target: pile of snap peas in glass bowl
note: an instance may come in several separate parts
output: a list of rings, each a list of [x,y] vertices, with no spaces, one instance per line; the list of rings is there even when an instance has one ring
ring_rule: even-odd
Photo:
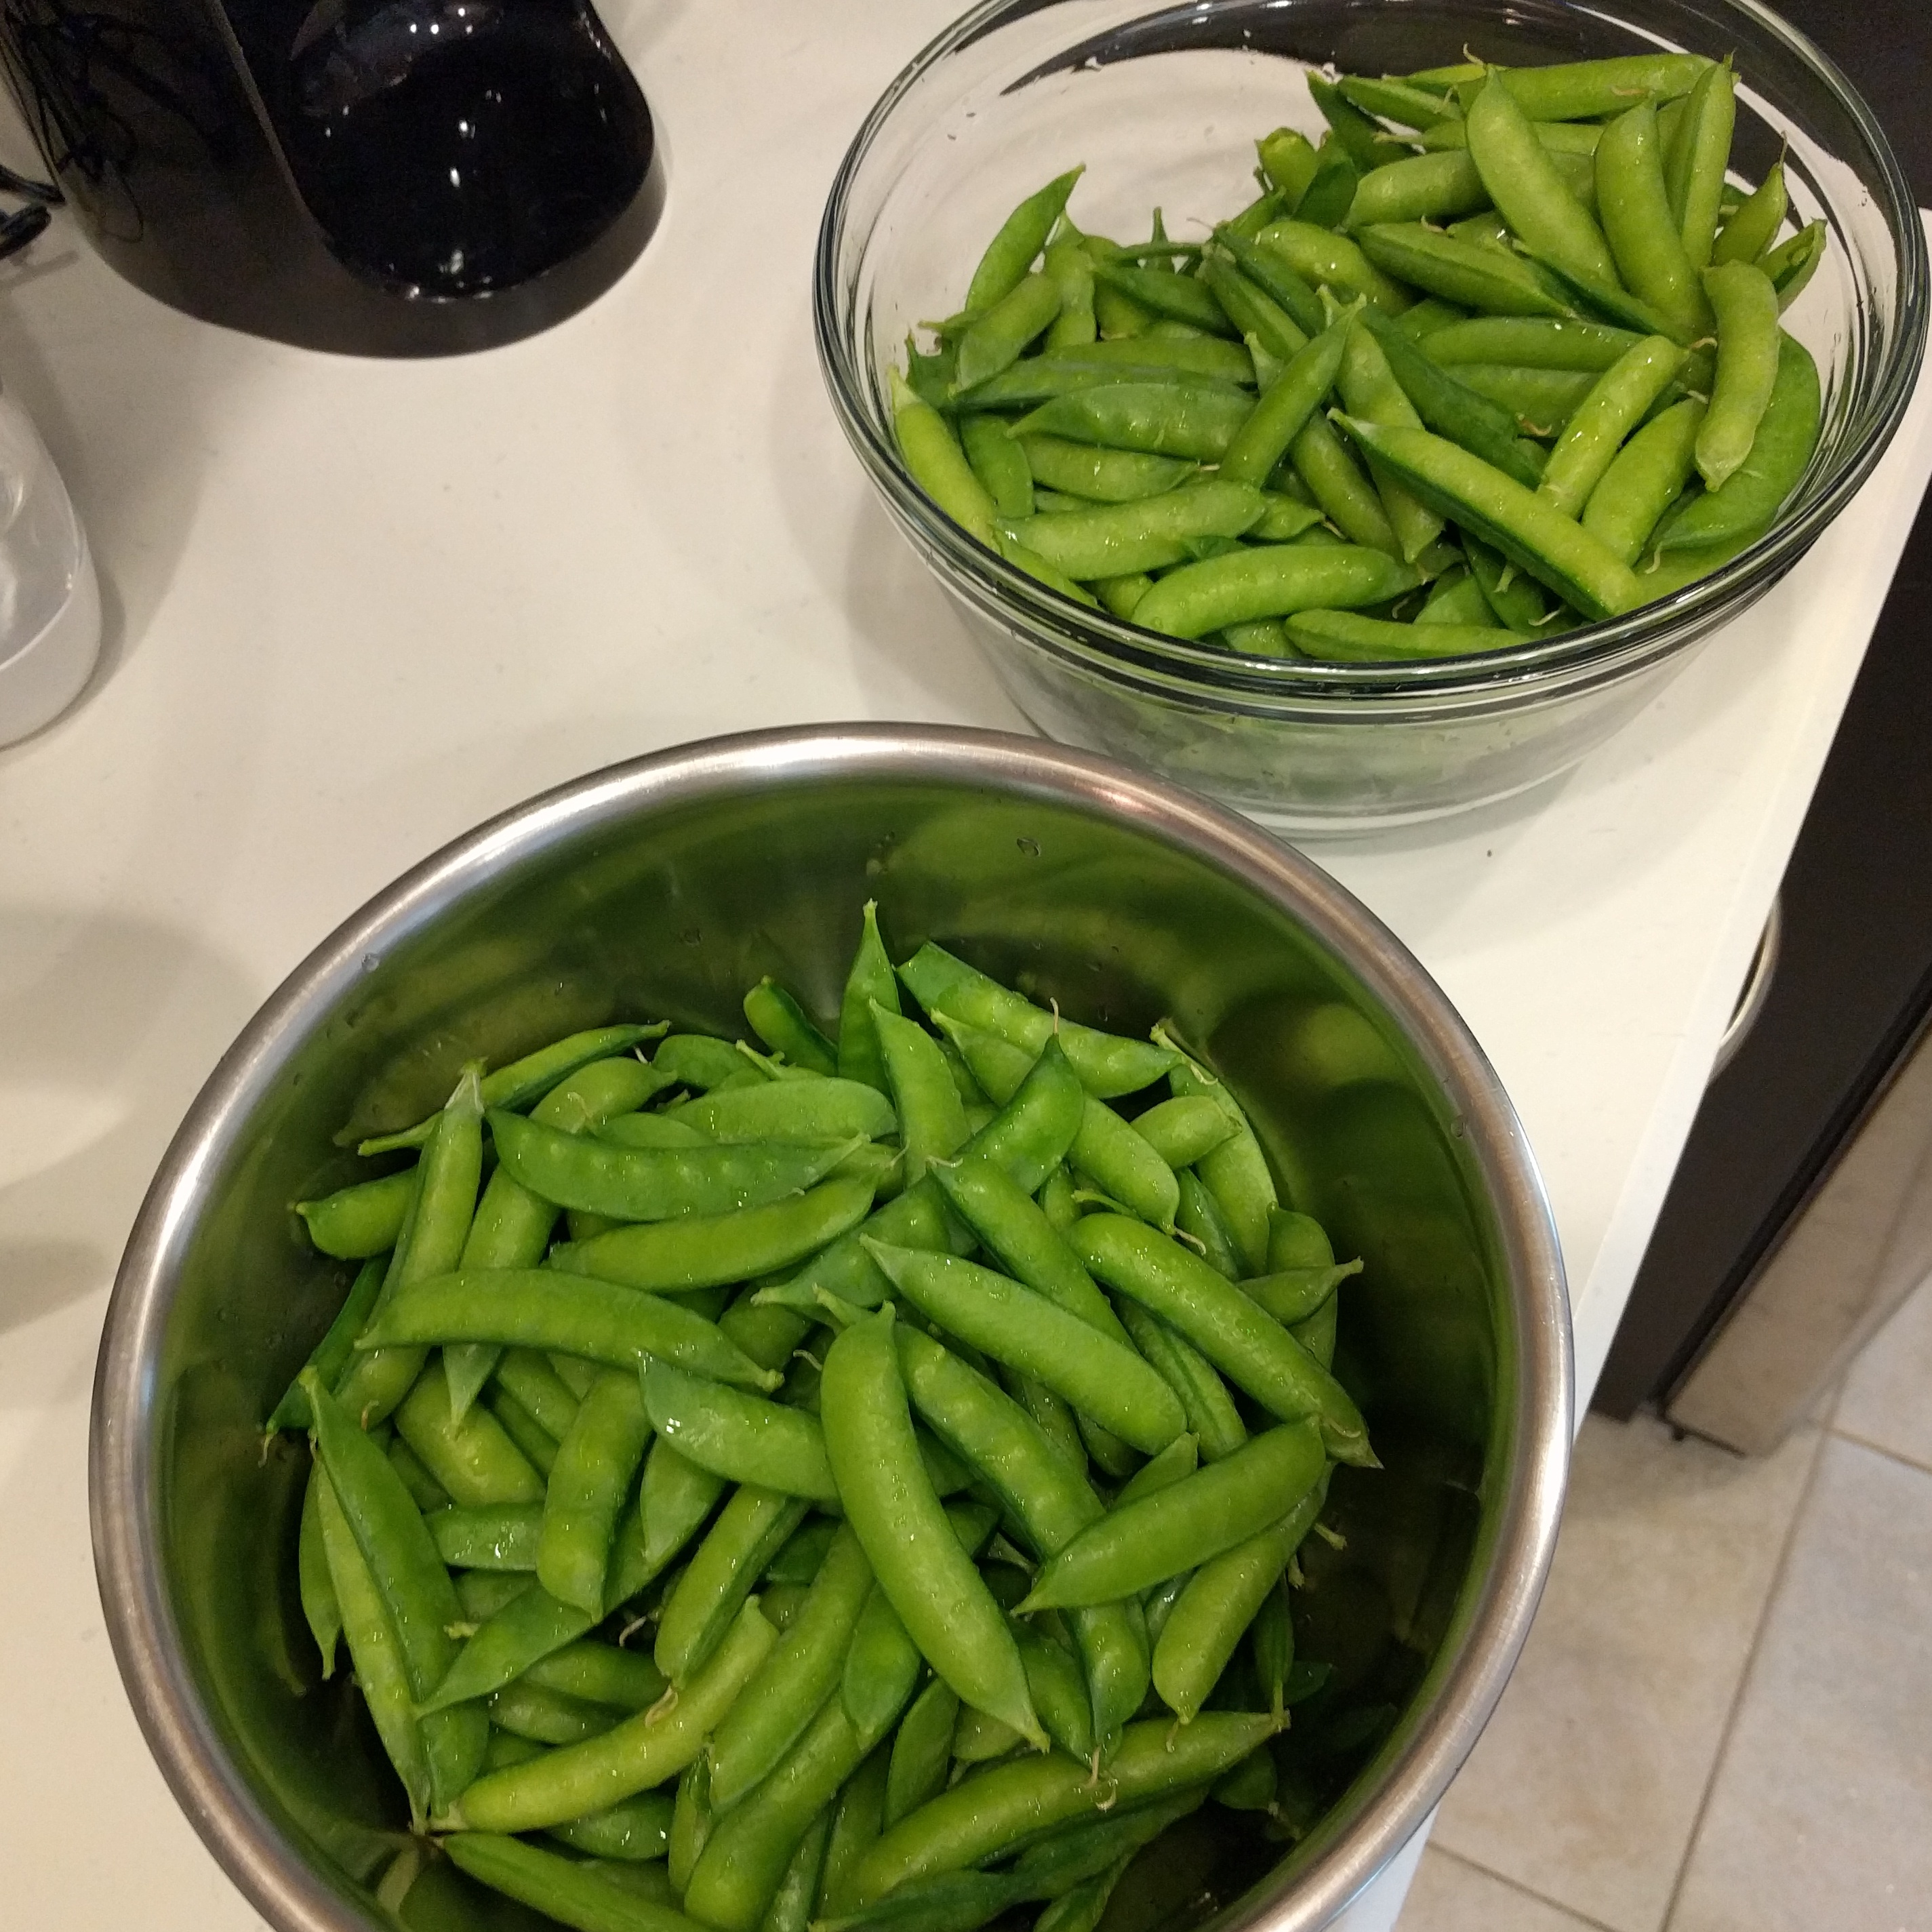
[[[1296,1658],[1289,1594],[1336,1462],[1376,1467],[1359,1411],[1331,1371],[1341,1264],[1316,1221],[1283,1208],[1240,1102],[1163,1025],[1142,1040],[1070,1024],[928,942],[894,968],[871,908],[830,1033],[769,980],[743,1001],[758,1046],[644,1024],[580,1033],[492,1072],[470,1066],[440,1114],[360,1150],[404,1165],[298,1208],[322,1253],[362,1264],[338,1316],[268,1422],[313,1442],[298,1545],[301,1605],[328,1674],[344,1647],[416,1823],[470,1876],[582,1932],[802,1932],[808,1924],[966,1932],[1022,1910],[1047,1932],[1094,1927],[1134,1856],[1204,1804],[1255,1814],[1264,1856],[1312,1823],[1321,1802],[1272,1747],[1328,1669]]]
[[[1150,240],[1132,244],[1082,232],[1068,211],[1078,167],[1025,199],[992,238],[952,314],[891,378],[894,430],[914,480],[967,532],[1053,590],[1147,629],[1256,657],[1351,662],[1455,658],[1544,641],[1587,622],[1617,619],[1704,577],[1767,534],[1810,465],[1821,436],[1821,386],[1813,357],[1779,320],[1816,272],[1828,244],[1822,220],[1789,232],[1783,162],[1747,190],[1730,180],[1736,81],[1730,62],[1664,52],[1545,66],[1448,65],[1399,76],[1307,76],[1328,130],[1318,145],[1286,127],[1258,141],[1260,196],[1198,238],[1169,238],[1156,211]]]

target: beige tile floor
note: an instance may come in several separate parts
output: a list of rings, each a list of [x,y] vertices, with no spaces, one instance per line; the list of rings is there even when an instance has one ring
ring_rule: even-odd
[[[1650,1418],[1624,1426],[1590,1417],[1579,1440],[1568,1505],[1546,1595],[1514,1678],[1486,1734],[1442,1807],[1399,1932],[1932,1932],[1932,1283],[1872,1342],[1822,1418],[1760,1462],[1686,1440]]]

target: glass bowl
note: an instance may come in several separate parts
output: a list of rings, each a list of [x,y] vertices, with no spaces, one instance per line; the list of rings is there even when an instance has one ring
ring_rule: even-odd
[[[1928,302],[1925,242],[1909,187],[1875,119],[1846,78],[1814,46],[1754,0],[1206,0],[1154,9],[1139,0],[988,0],[931,44],[892,83],[861,127],[832,186],[814,268],[814,323],[821,362],[840,421],[886,508],[966,615],[969,627],[1016,703],[1047,734],[1148,765],[1282,829],[1340,831],[1423,818],[1507,796],[1570,767],[1649,700],[1709,632],[1759,598],[1798,560],[1868,476],[1903,416],[1923,356]],[[1784,151],[1794,218],[1828,223],[1829,252],[1784,321],[1817,358],[1825,400],[1821,442],[1793,500],[1773,531],[1707,578],[1630,614],[1538,644],[1421,664],[1321,664],[1253,658],[1166,638],[1060,597],[967,536],[912,483],[892,436],[886,376],[914,325],[956,308],[978,253],[1018,200],[1076,161],[1087,164],[1073,208],[1086,228],[1136,236],[1158,205],[1177,238],[1188,238],[1253,198],[1254,140],[1281,124],[1322,130],[1300,70],[1322,62],[1372,74],[1461,61],[1465,50],[1525,65],[1673,47],[1735,58],[1739,79],[1734,159],[1754,182]]]

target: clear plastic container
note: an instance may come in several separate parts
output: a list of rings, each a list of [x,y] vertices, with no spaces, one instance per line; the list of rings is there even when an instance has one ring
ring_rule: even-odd
[[[962,608],[989,662],[1023,711],[1048,735],[1147,765],[1281,829],[1332,832],[1426,818],[1511,795],[1571,766],[1652,698],[1714,628],[1742,612],[1787,572],[1857,490],[1892,437],[1912,392],[1925,341],[1928,286],[1924,238],[1906,180],[1868,107],[1822,53],[1754,0],[1412,0],[1371,6],[1357,0],[990,0],[956,22],[893,82],[860,128],[834,184],[819,238],[814,316],[821,362],[841,423],[888,510]],[[1255,139],[1285,122],[1320,130],[1303,72],[1322,62],[1372,74],[1462,60],[1464,48],[1528,64],[1675,47],[1735,58],[1739,77],[1736,160],[1754,180],[1783,152],[1797,218],[1826,220],[1830,252],[1785,322],[1815,354],[1825,388],[1823,434],[1808,472],[1773,531],[1706,578],[1620,618],[1538,644],[1421,664],[1328,664],[1256,658],[1163,636],[1060,598],[965,536],[912,484],[893,442],[885,376],[916,322],[954,309],[984,243],[1018,199],[1076,161],[1087,164],[1073,212],[1100,232],[1142,232],[1156,204],[1178,236],[1252,199]]]
[[[31,419],[11,398],[0,394],[0,744],[14,743],[50,722],[79,696],[94,666],[100,646],[101,612],[98,584],[86,538],[66,489]]]

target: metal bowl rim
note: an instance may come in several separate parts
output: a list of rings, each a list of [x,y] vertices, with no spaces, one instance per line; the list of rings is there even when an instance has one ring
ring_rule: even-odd
[[[1513,1459],[1486,1578],[1451,1663],[1380,1784],[1334,1840],[1222,1917],[1279,1932],[1316,1932],[1374,1878],[1424,1822],[1475,1741],[1507,1682],[1539,1598],[1556,1537],[1573,1426],[1571,1334],[1562,1263],[1546,1196],[1519,1120],[1481,1049],[1436,983],[1381,921],[1316,865],[1229,811],[1106,759],[1016,735],[928,725],[854,724],[776,730],[709,739],[609,766],[539,794],[450,842],[379,892],[315,948],[266,1000],[215,1067],[177,1130],[138,1213],[117,1274],[97,1360],[89,1433],[89,1509],[98,1580],[110,1640],[138,1722],[168,1786],[210,1852],[254,1906],[280,1932],[362,1932],[370,1922],[293,1847],[254,1796],[202,1706],[163,1583],[157,1448],[149,1412],[158,1352],[185,1251],[218,1174],[263,1093],[374,957],[419,932],[508,863],[528,861],[598,826],[760,787],[831,778],[994,788],[1108,819],[1212,866],[1308,928],[1400,1022],[1453,1105],[1490,1192],[1516,1314],[1520,1380]]]

